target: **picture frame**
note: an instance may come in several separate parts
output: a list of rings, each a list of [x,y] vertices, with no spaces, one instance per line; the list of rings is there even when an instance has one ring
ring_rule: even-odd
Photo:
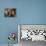
[[[7,17],[15,17],[16,15],[16,8],[5,8],[4,11],[4,16]]]

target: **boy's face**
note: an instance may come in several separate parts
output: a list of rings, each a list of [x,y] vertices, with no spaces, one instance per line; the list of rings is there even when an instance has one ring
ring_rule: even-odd
[[[15,15],[15,13],[13,9],[12,11],[12,15]]]
[[[8,12],[9,12],[9,16],[13,15],[12,14],[10,9]]]

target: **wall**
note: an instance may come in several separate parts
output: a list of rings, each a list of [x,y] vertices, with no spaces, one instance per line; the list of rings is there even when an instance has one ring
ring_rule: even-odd
[[[0,13],[0,44],[3,44],[1,43],[6,44],[8,43],[7,35],[8,37],[9,32],[18,32],[17,27],[18,24],[46,24],[46,0],[4,0],[0,1],[0,11],[2,7],[2,9],[9,7],[7,8],[14,7],[16,8],[16,14],[17,12],[16,17],[12,18],[6,18],[5,19],[4,14],[1,10]],[[16,40],[16,42],[17,42],[17,41]]]
[[[27,0],[29,1],[25,0],[27,1],[22,1],[22,8],[21,12],[22,10],[21,20],[21,24],[46,24],[46,0]]]

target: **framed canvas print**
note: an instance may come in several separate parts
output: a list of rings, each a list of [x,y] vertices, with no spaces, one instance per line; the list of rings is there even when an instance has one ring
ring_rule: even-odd
[[[46,25],[38,25],[34,24],[36,25],[28,24],[22,24],[21,26],[21,23],[18,27],[18,32],[20,35],[19,36],[20,42],[21,40],[25,40],[38,41],[46,41]]]
[[[4,16],[7,17],[15,17],[16,15],[16,8],[5,8],[4,11]]]

